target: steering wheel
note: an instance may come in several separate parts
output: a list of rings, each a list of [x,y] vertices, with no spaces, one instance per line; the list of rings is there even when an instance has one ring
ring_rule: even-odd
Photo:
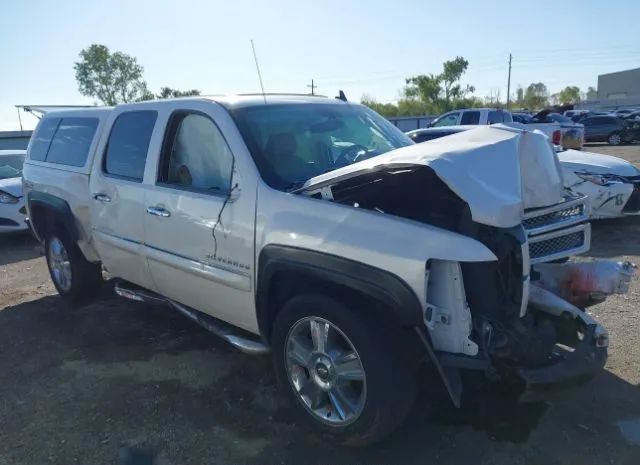
[[[358,161],[364,156],[366,156],[368,152],[367,148],[359,144],[355,144],[342,150],[340,154],[334,163],[336,165],[340,167],[349,165]]]

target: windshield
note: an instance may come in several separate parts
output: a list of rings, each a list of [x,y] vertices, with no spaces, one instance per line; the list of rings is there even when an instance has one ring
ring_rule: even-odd
[[[0,179],[5,179],[21,177],[22,173],[22,169],[25,159],[24,155],[4,155],[0,157]]]
[[[271,187],[282,190],[291,190],[301,186],[312,177],[408,145],[412,145],[413,141],[385,119],[364,105],[324,104],[289,104],[256,106],[234,109],[231,113],[245,141],[262,176]]]

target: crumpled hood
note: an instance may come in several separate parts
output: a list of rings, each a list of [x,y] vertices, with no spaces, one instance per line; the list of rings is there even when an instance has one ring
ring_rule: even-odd
[[[10,194],[15,197],[23,197],[22,184],[22,180],[21,176],[16,178],[0,179],[0,190]]]
[[[620,158],[608,155],[574,150],[568,150],[557,153],[558,157],[563,168],[567,168],[576,171],[585,171],[597,174],[612,174],[620,176],[636,176],[640,175],[640,171],[632,164]]]
[[[375,170],[401,166],[423,165],[431,167],[447,186],[469,205],[473,221],[497,227],[512,227],[521,223],[524,209],[548,206],[558,203],[563,197],[563,181],[557,157],[549,141],[543,134],[500,125],[480,127],[439,139],[398,149],[315,177],[306,182],[300,191],[312,191]]]

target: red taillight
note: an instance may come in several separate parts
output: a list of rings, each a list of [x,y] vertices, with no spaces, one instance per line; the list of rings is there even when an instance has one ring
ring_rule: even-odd
[[[553,132],[552,137],[552,143],[555,145],[560,145],[561,143],[561,131],[559,130],[557,130]]]

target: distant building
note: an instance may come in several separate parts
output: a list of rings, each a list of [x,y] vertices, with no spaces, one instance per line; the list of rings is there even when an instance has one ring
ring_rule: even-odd
[[[0,150],[15,149],[19,149],[26,150],[28,144],[33,131],[0,131]]]
[[[606,111],[627,108],[636,108],[640,107],[640,68],[637,68],[628,70],[599,75],[598,82],[597,94],[591,93],[587,93],[587,100],[579,103],[575,105],[575,109],[602,110]]]
[[[640,68],[599,75],[598,80],[597,98],[600,100],[617,100],[640,96]]]

